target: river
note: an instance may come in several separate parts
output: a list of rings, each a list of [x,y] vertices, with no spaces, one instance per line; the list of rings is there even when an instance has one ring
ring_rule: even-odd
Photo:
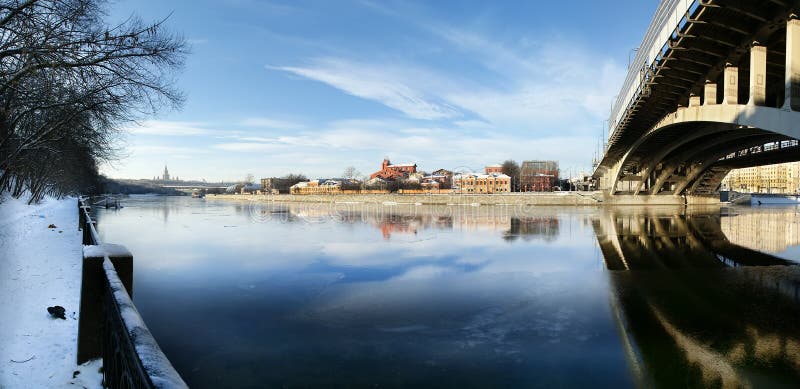
[[[451,206],[297,203],[256,203],[182,197],[132,196],[123,200],[124,209],[94,209],[102,241],[126,245],[134,254],[134,301],[160,346],[192,388],[332,387],[460,387],[800,387],[800,268],[800,213],[798,208],[699,208]]]

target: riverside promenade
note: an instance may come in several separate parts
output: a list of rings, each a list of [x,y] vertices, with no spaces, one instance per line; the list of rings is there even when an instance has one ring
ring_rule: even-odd
[[[72,198],[60,200],[46,199],[39,205],[27,205],[24,200],[5,197],[0,200],[0,388],[100,388],[103,375],[98,371],[102,363],[98,358],[78,367],[76,360],[83,257],[81,239],[82,235],[78,228],[77,200]],[[54,318],[48,313],[47,306],[64,306],[66,313],[66,320]]]

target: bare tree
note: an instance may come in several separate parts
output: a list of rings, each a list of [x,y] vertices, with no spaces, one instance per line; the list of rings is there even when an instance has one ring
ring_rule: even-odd
[[[511,182],[512,186],[511,191],[514,192],[519,192],[521,187],[520,178],[520,167],[516,161],[512,160],[506,160],[502,165],[502,173],[511,177]]]
[[[342,174],[342,177],[348,179],[358,179],[361,175],[361,174],[356,168],[352,166],[348,166],[344,171]]]
[[[254,175],[251,173],[247,173],[244,179],[244,184],[253,184],[254,180]]]
[[[173,74],[182,67],[187,51],[183,38],[164,31],[164,20],[148,25],[135,16],[118,25],[109,26],[101,19],[105,14],[105,0],[0,0],[0,125],[0,192],[9,191],[18,196],[29,190],[33,199],[46,194],[60,195],[84,189],[77,176],[64,181],[64,175],[97,174],[96,164],[116,156],[114,145],[123,126],[157,113],[163,107],[178,108],[184,97],[174,87]]]

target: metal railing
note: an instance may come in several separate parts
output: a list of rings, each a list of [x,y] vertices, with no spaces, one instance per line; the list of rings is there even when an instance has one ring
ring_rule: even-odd
[[[188,388],[160,348],[133,304],[130,296],[108,254],[104,254],[102,266],[104,278],[100,281],[103,286],[102,299],[103,320],[102,343],[103,373],[103,385],[107,388],[133,388],[137,389],[164,388]],[[83,244],[98,246],[102,244],[84,198],[79,198],[78,202],[80,227],[83,231]]]
[[[649,75],[653,67],[669,49],[669,41],[678,37],[678,32],[688,23],[690,15],[699,8],[702,2],[698,0],[662,0],[633,60],[629,65],[628,73],[621,89],[613,105],[608,125],[609,133],[608,138],[603,142],[610,142],[616,134],[619,125],[622,121],[624,115],[646,91],[646,84],[649,80]]]

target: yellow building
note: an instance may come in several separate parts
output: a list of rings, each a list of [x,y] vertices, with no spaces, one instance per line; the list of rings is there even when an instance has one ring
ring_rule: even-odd
[[[320,182],[320,180],[313,180],[306,182],[300,182],[290,187],[290,194],[338,194],[342,193],[341,184],[335,181],[326,181]]]
[[[500,173],[483,174],[468,173],[464,174],[458,174],[453,176],[453,191],[459,193],[479,194],[508,193],[511,191],[510,180],[510,176]]]
[[[754,167],[741,169],[732,170],[723,180],[723,188],[742,192],[765,193],[775,193],[788,194],[800,192],[800,162],[787,163]]]

